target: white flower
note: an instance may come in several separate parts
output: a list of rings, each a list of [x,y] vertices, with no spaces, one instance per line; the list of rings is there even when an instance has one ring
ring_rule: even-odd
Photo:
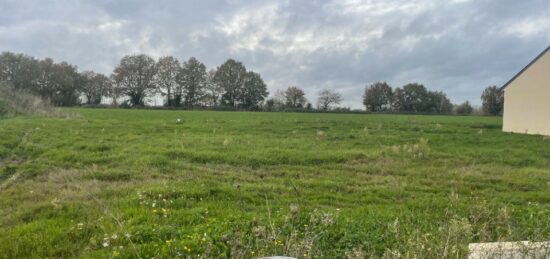
[[[118,238],[117,234],[114,234],[110,237],[113,239],[117,239]]]
[[[109,246],[109,242],[107,241],[105,241],[102,243],[103,247],[108,247]]]

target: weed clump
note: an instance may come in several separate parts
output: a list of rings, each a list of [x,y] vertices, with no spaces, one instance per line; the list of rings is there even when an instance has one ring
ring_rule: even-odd
[[[396,154],[406,154],[410,155],[414,158],[423,158],[427,156],[430,150],[428,143],[428,140],[424,138],[421,138],[418,143],[411,144],[395,145],[391,147],[392,152]]]
[[[319,138],[324,136],[326,134],[321,130],[317,130],[316,134]]]

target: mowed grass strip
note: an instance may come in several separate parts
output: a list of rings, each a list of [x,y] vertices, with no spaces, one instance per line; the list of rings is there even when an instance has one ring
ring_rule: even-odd
[[[550,141],[544,137],[502,133],[500,118],[487,117],[226,112],[101,109],[66,109],[79,116],[68,118],[21,117],[0,119],[0,257],[9,258],[31,257],[225,257],[244,258],[279,254],[300,257],[365,257],[408,258],[416,256],[426,258],[465,257],[469,242],[532,240],[550,240]]]

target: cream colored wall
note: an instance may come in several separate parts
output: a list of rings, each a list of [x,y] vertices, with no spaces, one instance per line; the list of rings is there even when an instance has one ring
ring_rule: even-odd
[[[505,98],[503,122],[503,131],[531,134],[550,135],[550,51],[548,51],[510,84],[505,89]]]

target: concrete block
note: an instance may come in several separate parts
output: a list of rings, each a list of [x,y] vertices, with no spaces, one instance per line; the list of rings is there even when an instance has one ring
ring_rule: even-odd
[[[537,242],[521,241],[519,242],[504,242],[482,243],[473,243],[469,244],[469,259],[550,259],[550,242]]]

